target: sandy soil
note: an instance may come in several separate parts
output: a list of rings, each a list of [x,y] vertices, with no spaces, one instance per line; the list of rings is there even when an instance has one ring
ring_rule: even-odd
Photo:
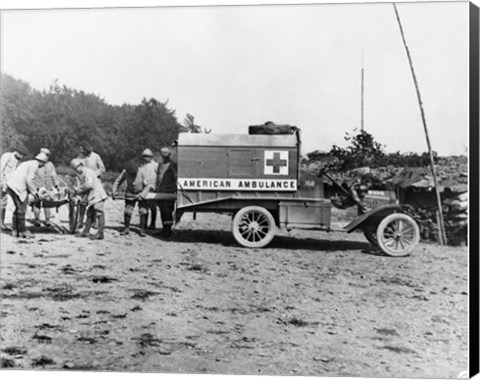
[[[34,239],[17,239],[5,234],[1,235],[1,365],[6,368],[27,368],[241,374],[389,377],[455,377],[468,366],[468,248],[420,244],[411,256],[403,258],[386,257],[372,249],[361,234],[328,233],[313,231],[280,231],[270,246],[264,249],[244,249],[236,244],[230,232],[230,216],[199,213],[195,221],[187,214],[178,226],[173,241],[164,241],[152,235],[142,238],[134,233],[127,237],[119,237],[124,204],[108,200],[106,240],[98,242],[61,234],[51,228],[30,229],[37,234]],[[66,226],[68,208],[64,205],[54,219],[57,226]]]

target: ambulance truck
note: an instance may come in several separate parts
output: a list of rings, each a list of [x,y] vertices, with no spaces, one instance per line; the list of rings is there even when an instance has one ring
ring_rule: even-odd
[[[277,227],[289,230],[294,228],[332,231],[331,220],[332,202],[325,197],[323,178],[300,173],[300,129],[287,125],[249,126],[249,134],[206,134],[183,133],[179,134],[177,155],[178,169],[178,182],[176,198],[176,222],[180,221],[181,216],[188,212],[227,213],[232,215],[232,232],[235,239],[241,246],[258,248],[267,246],[273,240]],[[381,249],[385,254],[393,256],[405,256],[412,252],[419,240],[419,228],[411,217],[401,212],[402,207],[396,203],[387,203],[357,217],[340,230],[348,233],[357,230],[363,231],[367,239]]]

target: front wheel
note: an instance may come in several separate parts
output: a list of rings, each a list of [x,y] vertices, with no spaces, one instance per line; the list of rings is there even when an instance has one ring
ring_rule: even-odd
[[[417,223],[408,215],[399,213],[395,213],[387,216],[382,220],[378,226],[376,233],[378,245],[384,253],[390,256],[405,256],[411,253],[419,241],[420,237],[419,229]]]
[[[275,220],[269,211],[264,208],[257,206],[247,206],[237,212],[233,219],[232,226],[233,235],[238,243],[245,247],[254,248],[259,248],[264,247],[270,243],[275,234]]]

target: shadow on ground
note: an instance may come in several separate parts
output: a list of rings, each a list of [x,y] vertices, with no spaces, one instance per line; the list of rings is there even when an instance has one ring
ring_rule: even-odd
[[[372,248],[371,244],[366,242],[347,240],[336,240],[322,239],[302,238],[286,236],[276,236],[273,240],[265,249],[307,250],[329,252],[351,250],[357,250],[363,253],[376,255],[381,254]],[[233,237],[230,231],[194,230],[175,230],[172,240],[179,243],[202,243],[217,244],[225,246],[235,246],[240,247]]]

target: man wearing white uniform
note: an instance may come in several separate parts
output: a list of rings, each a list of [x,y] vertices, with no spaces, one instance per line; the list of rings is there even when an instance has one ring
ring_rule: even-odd
[[[44,189],[51,192],[54,188],[58,190],[59,186],[59,183],[56,171],[54,165],[51,161],[48,161],[43,167],[38,169],[36,174],[35,181],[35,185],[37,189]],[[37,227],[41,226],[40,219],[40,214],[41,210],[39,206],[34,206],[33,210],[35,219],[33,224]],[[45,220],[45,225],[50,226],[51,209],[47,208],[44,208]],[[45,148],[41,148],[40,152],[46,154],[49,159],[51,153],[49,149]]]
[[[11,173],[15,170],[24,156],[24,153],[19,150],[16,150],[12,152],[6,152],[1,156],[0,161],[1,183],[1,201],[0,205],[1,225],[1,231],[7,231],[10,229],[5,226],[5,219],[6,209],[8,202],[8,194],[6,184],[7,179]]]
[[[93,151],[92,147],[89,143],[85,142],[80,145],[79,151],[80,150],[79,155],[77,158],[83,165],[86,168],[93,170],[98,178],[100,179],[106,170],[103,161],[100,156],[100,155]],[[86,202],[82,201],[80,204],[80,213],[77,228],[82,228],[86,210],[87,207]]]
[[[39,153],[34,159],[21,163],[13,173],[9,177],[6,182],[8,194],[12,197],[15,207],[12,219],[12,224],[14,231],[14,235],[21,238],[34,237],[26,231],[25,219],[28,202],[28,195],[30,194],[38,199],[38,195],[34,180],[37,170],[45,165],[48,160],[47,154]]]
[[[87,216],[83,232],[75,236],[82,237],[89,237],[89,231],[96,218],[98,222],[98,229],[97,234],[89,238],[99,240],[104,239],[105,215],[105,201],[108,197],[99,179],[94,170],[86,167],[83,164],[79,159],[73,159],[71,162],[71,166],[79,176],[80,180],[80,185],[75,190],[76,194],[84,195],[87,203]]]
[[[147,183],[143,185],[150,185],[153,191],[155,190],[155,186],[157,175],[158,163],[153,160],[153,152],[147,148],[142,153],[142,159],[143,163],[140,168],[139,171],[143,173]],[[151,218],[150,225],[146,228],[151,229],[155,229],[156,218],[157,212],[157,201],[153,200],[146,200],[145,203],[146,207],[150,210]]]

